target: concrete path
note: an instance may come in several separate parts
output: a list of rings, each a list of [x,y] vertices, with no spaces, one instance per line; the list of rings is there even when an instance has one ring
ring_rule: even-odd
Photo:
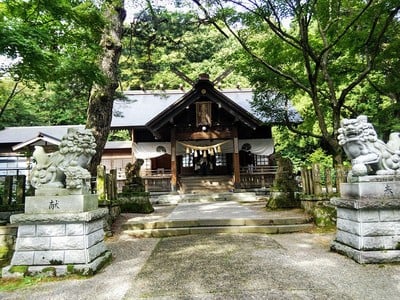
[[[130,218],[141,218],[140,215],[122,215],[116,224],[116,235],[105,242],[114,255],[114,261],[94,277],[83,279],[68,279],[40,284],[10,293],[0,291],[0,299],[126,299],[362,299],[399,299],[400,291],[400,265],[360,265],[348,258],[329,251],[330,242],[334,239],[334,233],[297,233],[277,235],[253,234],[227,234],[197,235],[158,239],[139,239],[123,240],[119,238],[118,231],[119,224]],[[182,217],[182,211],[194,211],[194,206],[180,206],[176,207],[161,207],[152,215],[142,216],[148,219]],[[214,214],[216,206],[200,206],[207,215]],[[247,214],[251,209],[256,215],[263,212],[256,207],[250,206],[242,211]],[[225,210],[235,213],[234,204],[226,204]]]

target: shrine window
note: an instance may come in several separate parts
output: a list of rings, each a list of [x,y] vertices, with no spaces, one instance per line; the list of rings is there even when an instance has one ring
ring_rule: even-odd
[[[227,162],[226,155],[222,153],[219,153],[215,155],[215,162],[216,166],[227,166]]]
[[[269,165],[269,160],[267,155],[255,155],[255,162],[257,166],[260,166]]]
[[[192,167],[193,165],[193,156],[190,154],[185,154],[184,156],[183,154],[182,161],[182,167]]]

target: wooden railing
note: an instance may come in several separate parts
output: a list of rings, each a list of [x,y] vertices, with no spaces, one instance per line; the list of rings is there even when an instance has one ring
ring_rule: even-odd
[[[145,190],[148,192],[170,192],[171,190],[171,174],[163,174],[165,175],[160,175],[146,176],[142,177],[144,181],[145,185]]]
[[[253,168],[243,167],[242,166],[240,176],[241,184],[241,189],[263,188],[267,188],[271,187],[276,175],[277,166],[254,166]]]
[[[144,181],[145,187],[145,191],[148,192],[170,192],[171,190],[171,171],[170,169],[160,168],[156,168],[158,169],[150,170],[145,170],[143,176],[142,174],[142,178]]]

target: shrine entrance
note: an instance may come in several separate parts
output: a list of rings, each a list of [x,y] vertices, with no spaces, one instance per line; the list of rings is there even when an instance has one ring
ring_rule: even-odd
[[[181,176],[197,176],[220,175],[232,175],[232,153],[229,153],[229,144],[232,144],[232,141],[221,141],[223,142],[206,141],[198,142],[200,141],[182,142],[177,141],[177,149],[184,147],[184,154],[180,155],[177,160],[178,164],[178,174]]]
[[[206,74],[202,74],[191,90],[175,101],[145,124],[147,132],[138,130],[133,135],[133,152],[137,158],[151,158],[151,164],[145,167],[151,171],[151,175],[157,170],[155,175],[159,176],[158,169],[169,170],[171,190],[176,191],[180,189],[180,181],[186,177],[199,177],[222,176],[231,182],[234,190],[242,188],[241,176],[246,170],[257,171],[256,164],[260,167],[268,163],[268,156],[274,152],[272,135],[270,126],[250,113],[247,107],[250,99],[245,98],[248,93],[223,93],[215,87]],[[248,158],[245,166],[240,151],[245,148],[247,155],[249,151],[243,144],[247,144],[260,160],[250,163]],[[263,180],[253,179],[254,175],[245,182],[255,182],[261,187]],[[164,159],[168,156],[159,152],[160,148],[170,157],[169,164]],[[147,149],[146,142],[151,149]],[[232,99],[226,95],[235,97]]]

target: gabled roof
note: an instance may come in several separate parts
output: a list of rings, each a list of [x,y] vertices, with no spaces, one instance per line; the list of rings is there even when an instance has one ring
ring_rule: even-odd
[[[57,137],[53,137],[49,135],[39,132],[36,136],[28,140],[22,142],[18,144],[13,146],[11,150],[16,151],[25,147],[29,145],[35,144],[39,143],[37,144],[49,143],[55,145],[59,145],[61,141],[61,139]]]
[[[180,90],[168,90],[148,91],[144,90],[136,91],[128,91],[124,92],[124,99],[119,99],[114,102],[113,114],[111,128],[145,127],[154,123],[154,120],[166,113],[170,113],[179,112],[173,109],[183,109],[185,105],[180,106],[180,102],[195,95],[196,87],[188,91]],[[231,109],[235,109],[242,112],[241,117],[244,118],[246,116],[256,122],[262,122],[268,124],[274,124],[281,123],[272,116],[266,117],[253,109],[252,102],[254,93],[252,89],[246,88],[224,90],[213,88],[213,92],[217,94],[216,98],[220,99],[221,103],[232,106]],[[296,123],[302,122],[302,118],[291,105],[287,110],[291,112],[289,116],[291,122]],[[282,111],[287,109],[283,106]],[[181,108],[176,108],[178,106]]]
[[[29,126],[21,127],[7,127],[1,130],[0,131],[0,144],[15,144],[23,142],[34,139],[40,136],[40,135],[60,140],[67,132],[68,128],[84,128],[84,125],[62,125],[60,126],[35,126],[27,127]]]
[[[113,115],[111,127],[113,128],[136,127],[145,127],[147,123],[167,109],[176,102],[180,100],[189,91],[179,90],[149,91],[143,91],[128,91],[124,92],[125,99],[119,99],[114,102]],[[245,110],[253,114],[255,114],[251,107],[251,103],[253,95],[253,91],[250,89],[241,89],[219,90],[219,92],[234,102]]]
[[[255,116],[216,89],[206,76],[199,79],[191,90],[164,110],[149,121],[146,125],[152,132],[157,132],[160,128],[164,126],[190,105],[201,99],[202,101],[207,100],[215,103],[236,118],[237,120],[251,128],[255,129],[257,126],[261,126],[263,122],[255,117]]]
[[[60,126],[43,126],[21,127],[7,127],[1,130],[0,131],[0,144],[6,144],[13,145],[12,148],[13,151],[17,151],[25,147],[42,141],[51,144],[55,145],[59,145],[62,138],[67,132],[69,128],[84,128],[84,125],[64,125]],[[108,141],[105,146],[105,149],[126,149],[131,148],[131,141]]]

